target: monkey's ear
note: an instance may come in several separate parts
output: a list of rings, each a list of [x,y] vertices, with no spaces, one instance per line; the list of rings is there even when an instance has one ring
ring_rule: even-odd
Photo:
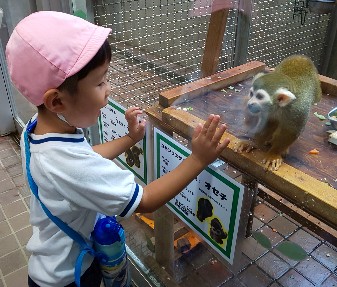
[[[277,102],[280,107],[284,107],[288,105],[290,103],[296,99],[296,97],[293,93],[288,90],[284,88],[279,88],[276,92],[276,98]]]

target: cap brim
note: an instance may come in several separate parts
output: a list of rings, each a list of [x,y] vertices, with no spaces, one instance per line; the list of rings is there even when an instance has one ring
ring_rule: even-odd
[[[87,43],[75,64],[72,68],[67,75],[67,77],[69,77],[75,74],[81,70],[96,54],[101,47],[111,31],[111,30],[112,29],[99,26],[97,26],[97,27]]]

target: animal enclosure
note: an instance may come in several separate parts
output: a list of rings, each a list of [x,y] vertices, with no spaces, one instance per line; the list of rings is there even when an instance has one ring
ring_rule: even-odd
[[[212,0],[98,0],[94,2],[95,23],[112,28],[112,33],[109,38],[112,51],[112,58],[109,76],[112,87],[111,98],[125,107],[137,105],[143,108],[154,122],[186,144],[195,123],[205,119],[207,113],[219,113],[228,125],[228,133],[234,137],[245,133],[243,123],[242,104],[244,96],[248,95],[251,78],[259,71],[274,67],[284,58],[293,54],[304,54],[310,57],[320,70],[331,14],[319,14],[312,12],[306,7],[299,8],[298,3],[306,1],[275,1],[271,0],[257,1],[230,1],[232,6],[229,10],[223,35],[218,35],[220,51],[216,67],[217,74],[204,77],[202,69],[208,36],[215,33],[209,28],[213,13]],[[253,172],[252,177],[275,189],[288,198],[293,200],[305,209],[311,210],[322,218],[328,218],[334,208],[325,197],[321,198],[318,193],[336,191],[335,172],[332,166],[325,170],[321,168],[336,151],[332,148],[322,149],[326,142],[326,128],[312,113],[307,128],[285,163],[292,167],[281,174],[267,173],[257,163],[260,154],[256,153],[240,157],[230,150],[224,159],[236,168],[233,172],[230,166],[226,171],[237,177],[240,172]],[[183,255],[175,253],[173,273],[161,267],[154,261],[155,245],[163,239],[169,245],[173,240],[176,247],[180,236],[189,236],[192,251],[186,261],[191,260],[196,253],[204,259],[203,264],[209,262],[209,258],[214,258],[206,248],[199,250],[198,239],[193,238],[185,227],[170,214],[162,211],[158,216],[164,227],[154,236],[152,215],[137,215],[135,220],[130,220],[124,224],[130,232],[126,241],[134,252],[152,271],[168,286],[183,286],[184,279],[197,277],[195,270],[182,260]],[[312,112],[326,113],[336,100],[334,89],[329,89],[334,85],[326,84],[325,99],[320,105],[314,107]],[[320,157],[308,156],[306,152],[313,146],[322,150],[323,162]],[[303,191],[305,187],[318,183],[314,197]],[[223,270],[220,259],[219,265],[215,264],[214,270]],[[174,282],[166,275],[174,273]],[[163,244],[160,249],[166,252],[168,248]],[[335,225],[337,221],[335,216],[331,219]],[[302,181],[303,173],[308,176]],[[314,181],[305,181],[309,177]],[[254,245],[253,251],[259,249]],[[308,142],[308,136],[312,141]]]
[[[140,104],[144,107],[150,106],[157,101],[159,93],[163,90],[182,84],[194,81],[202,77],[201,67],[208,33],[214,33],[208,30],[212,11],[220,6],[212,6],[213,0],[95,0],[93,3],[95,23],[112,28],[112,33],[110,39],[114,65],[110,73],[110,78],[113,88],[111,96],[117,101],[125,105]],[[220,52],[218,61],[217,72],[254,60],[264,62],[270,67],[274,67],[284,58],[292,54],[304,54],[310,57],[319,69],[321,65],[331,14],[316,14],[300,4],[305,1],[286,1],[258,0],[252,1],[251,5],[246,4],[250,1],[232,0],[230,5],[224,35],[221,35]]]

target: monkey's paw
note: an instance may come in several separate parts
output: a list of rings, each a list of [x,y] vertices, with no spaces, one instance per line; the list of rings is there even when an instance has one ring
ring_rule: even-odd
[[[270,169],[270,170],[274,171],[278,170],[281,165],[283,161],[282,157],[279,155],[268,155],[263,161],[265,171],[266,170]]]
[[[245,152],[249,153],[251,151],[256,148],[254,144],[250,141],[246,140],[239,140],[239,141],[235,143],[234,147],[234,151],[240,153]]]

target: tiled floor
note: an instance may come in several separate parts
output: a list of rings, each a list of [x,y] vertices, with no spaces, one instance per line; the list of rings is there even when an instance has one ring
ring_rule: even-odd
[[[267,203],[260,201],[255,209],[253,229],[262,231],[269,239],[274,247],[281,242],[287,240],[297,243],[307,252],[308,256],[304,261],[298,262],[291,260],[280,253],[273,248],[268,250],[263,247],[251,236],[244,241],[242,252],[241,271],[235,276],[209,253],[204,246],[200,246],[185,256],[182,256],[177,264],[177,271],[185,270],[187,275],[180,278],[179,286],[194,286],[198,281],[198,286],[247,287],[281,286],[288,287],[296,287],[317,286],[328,287],[337,286],[337,249],[327,242],[300,224]],[[0,287],[26,287],[28,255],[25,247],[32,231],[29,222],[29,199],[30,195],[26,187],[22,173],[20,158],[20,149],[14,140],[10,136],[0,137],[0,272]],[[129,230],[128,240],[132,241],[133,230]]]
[[[239,263],[239,272],[234,275],[204,244],[199,244],[192,250],[176,259],[172,278],[182,287],[206,286],[211,287],[275,287],[279,286],[288,287],[315,286],[332,287],[337,285],[337,249],[322,238],[266,202],[262,202],[259,198],[255,211],[253,225],[253,229],[262,232],[270,241],[273,248],[267,249],[262,246],[252,237],[245,239],[242,248],[242,257]],[[142,260],[146,261],[149,256],[145,246],[141,246],[139,238],[142,238],[143,230],[136,222],[128,224],[123,224],[129,232],[127,234],[127,242],[131,249],[138,253]],[[308,255],[304,260],[299,262],[290,259],[275,249],[276,246],[285,241],[289,241],[297,244],[303,248]]]
[[[27,286],[27,267],[28,255],[25,246],[32,233],[32,229],[29,223],[29,199],[30,195],[26,187],[22,173],[20,154],[20,150],[18,146],[11,137],[0,137],[0,247],[0,274],[1,278],[0,282],[0,286],[14,287]]]

